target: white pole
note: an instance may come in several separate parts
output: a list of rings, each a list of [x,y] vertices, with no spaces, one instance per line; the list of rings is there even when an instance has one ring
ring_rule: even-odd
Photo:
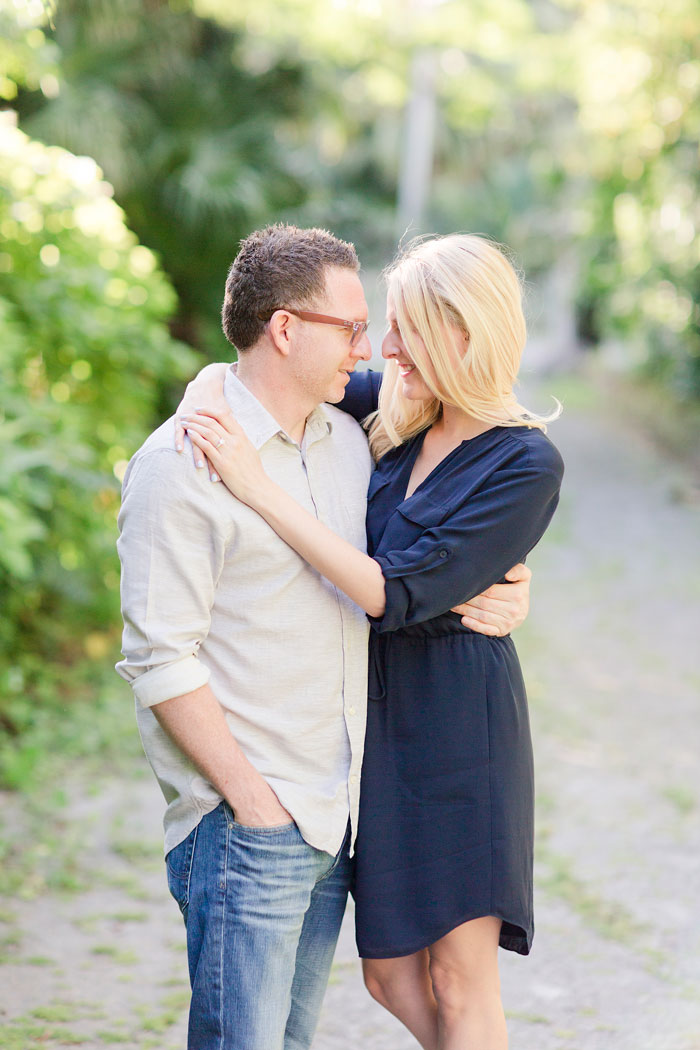
[[[416,234],[422,230],[432,176],[436,114],[436,57],[433,51],[419,47],[413,54],[411,65],[409,98],[406,109],[401,169],[399,175],[397,215],[397,231],[400,238],[409,229]]]

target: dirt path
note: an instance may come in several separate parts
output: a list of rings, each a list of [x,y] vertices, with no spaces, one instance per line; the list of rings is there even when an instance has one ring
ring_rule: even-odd
[[[502,953],[503,984],[513,1050],[700,1050],[700,581],[697,568],[700,508],[683,473],[613,418],[604,418],[592,394],[568,398],[566,415],[551,431],[567,462],[566,483],[558,518],[531,563],[536,575],[532,616],[517,638],[529,686],[538,775],[537,936],[529,960]],[[13,796],[4,797],[2,844],[12,861],[12,877],[0,911],[0,1048],[11,1050],[80,1045],[93,1050],[115,1045],[130,1050],[183,1048],[187,995],[183,926],[166,890],[160,857],[161,800],[144,762],[138,762],[129,778],[106,779],[87,793],[79,769],[66,805],[44,809],[36,798],[21,806]],[[408,1050],[417,1044],[363,992],[348,912],[314,1050]]]

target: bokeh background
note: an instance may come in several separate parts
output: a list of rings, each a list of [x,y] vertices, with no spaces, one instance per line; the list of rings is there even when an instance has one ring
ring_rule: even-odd
[[[184,383],[203,362],[231,357],[218,323],[224,277],[241,237],[274,220],[325,226],[359,247],[378,351],[383,305],[379,275],[401,239],[417,233],[484,232],[509,246],[525,275],[531,338],[524,362],[524,377],[543,412],[555,392],[571,412],[606,412],[644,441],[650,460],[672,479],[671,498],[686,507],[697,506],[700,420],[700,11],[697,0],[159,0],[0,0],[0,785],[12,801],[20,791],[27,801],[23,825],[2,832],[8,889],[28,900],[86,886],[61,809],[67,805],[69,767],[92,777],[133,775],[138,747],[125,696],[111,669],[119,649],[118,564],[114,549],[119,486],[128,459],[154,425],[173,411]],[[681,816],[698,812],[683,778],[675,806]],[[50,803],[62,833],[48,837],[42,816]],[[22,940],[11,928],[4,941],[11,961]],[[11,1028],[22,1050],[41,1036]],[[140,851],[122,840],[122,857],[135,863]]]

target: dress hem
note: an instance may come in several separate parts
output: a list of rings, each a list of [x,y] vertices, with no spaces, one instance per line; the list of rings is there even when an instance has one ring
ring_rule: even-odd
[[[456,922],[452,922],[427,940],[424,938],[412,947],[389,951],[380,952],[365,951],[357,944],[359,957],[365,959],[374,959],[397,958],[411,955],[428,947],[464,923],[478,918],[491,917],[500,918],[503,922],[522,930],[524,928],[499,914],[491,911],[486,911],[473,914],[468,914]],[[523,933],[520,937],[513,934],[501,934],[499,938],[499,946],[505,950],[512,951],[524,956],[530,953],[532,938]]]

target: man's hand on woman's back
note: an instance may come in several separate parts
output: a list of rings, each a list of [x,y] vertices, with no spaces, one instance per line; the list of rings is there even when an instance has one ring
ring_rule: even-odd
[[[493,585],[482,594],[475,597],[465,604],[454,607],[452,611],[461,615],[463,625],[479,633],[494,637],[505,636],[522,624],[528,615],[529,607],[530,583],[533,572],[523,564],[517,564],[505,575],[509,583]]]

